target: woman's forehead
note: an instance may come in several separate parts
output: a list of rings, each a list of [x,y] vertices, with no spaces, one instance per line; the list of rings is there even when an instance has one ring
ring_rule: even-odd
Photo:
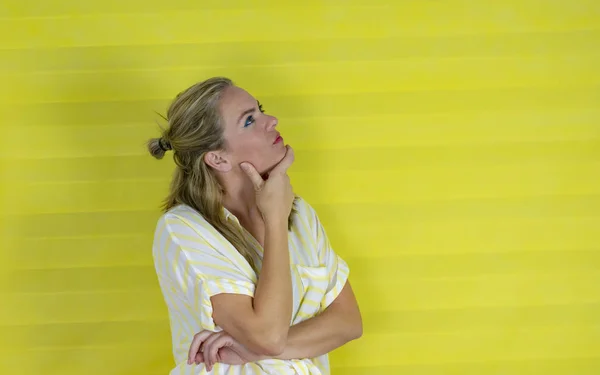
[[[227,122],[237,122],[239,116],[246,111],[256,108],[257,103],[255,98],[245,90],[236,86],[231,86],[226,89],[223,94],[220,105],[222,115]]]

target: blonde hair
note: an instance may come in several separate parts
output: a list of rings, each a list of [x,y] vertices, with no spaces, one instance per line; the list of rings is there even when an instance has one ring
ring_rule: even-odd
[[[168,195],[162,204],[162,208],[165,212],[177,205],[184,204],[196,210],[210,224],[228,240],[249,263],[256,272],[256,266],[252,256],[257,253],[251,234],[235,222],[227,219],[224,214],[222,200],[224,192],[213,171],[204,161],[206,152],[224,149],[225,145],[223,124],[219,110],[219,104],[223,91],[234,83],[227,77],[213,77],[192,86],[178,94],[168,109],[166,119],[169,128],[163,130],[161,138],[151,138],[147,144],[150,154],[158,159],[162,159],[166,151],[173,150],[176,167]],[[293,209],[287,224],[291,228]]]

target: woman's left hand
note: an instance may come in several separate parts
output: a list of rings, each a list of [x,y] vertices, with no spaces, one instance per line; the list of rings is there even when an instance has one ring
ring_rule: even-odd
[[[207,371],[211,371],[213,366],[216,362],[232,365],[239,365],[260,360],[263,358],[247,349],[224,331],[219,332],[203,331],[195,335],[190,347],[188,363],[194,362],[198,364],[204,362],[206,367]]]

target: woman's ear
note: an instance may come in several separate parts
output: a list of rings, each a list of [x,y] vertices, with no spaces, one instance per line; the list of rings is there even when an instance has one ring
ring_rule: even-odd
[[[221,152],[217,151],[210,151],[205,154],[203,159],[205,163],[210,167],[218,171],[223,172],[227,172],[231,170],[232,166],[228,159]]]

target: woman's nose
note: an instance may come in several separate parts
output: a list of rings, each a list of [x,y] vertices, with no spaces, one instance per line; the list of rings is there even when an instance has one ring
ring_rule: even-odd
[[[267,126],[269,130],[272,129],[278,125],[278,119],[274,116],[269,116],[269,118],[267,122]]]

